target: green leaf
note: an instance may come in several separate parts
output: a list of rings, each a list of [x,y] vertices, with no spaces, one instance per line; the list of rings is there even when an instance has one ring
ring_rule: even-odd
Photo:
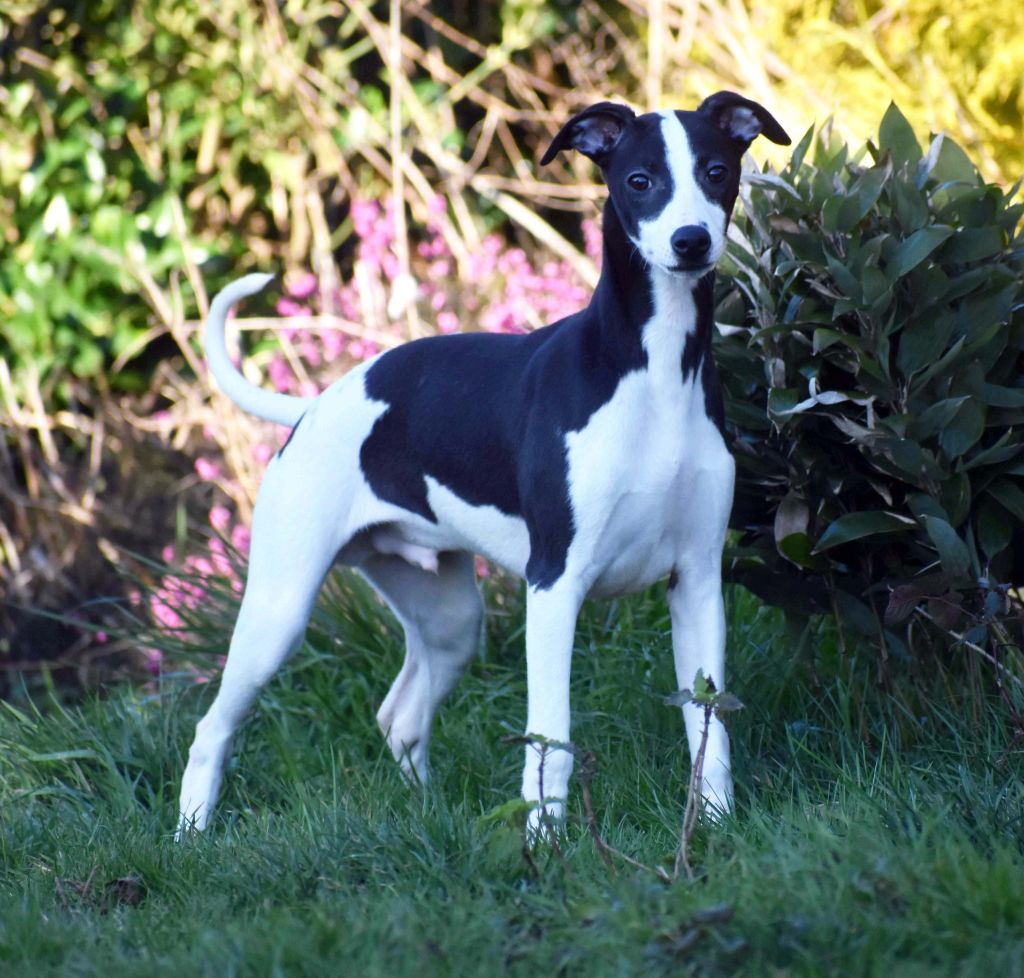
[[[943,399],[931,404],[922,412],[914,417],[910,426],[909,431],[913,437],[922,440],[930,437],[945,427],[955,416],[970,395]]]
[[[903,375],[908,376],[935,362],[936,352],[944,350],[951,336],[956,323],[954,316],[948,312],[943,310],[933,314],[912,319],[899,334],[897,364]]]
[[[813,553],[819,553],[837,546],[870,536],[886,533],[903,532],[915,526],[915,521],[906,517],[882,511],[865,511],[846,514],[833,521],[820,536]]]
[[[971,567],[970,553],[966,545],[949,523],[942,519],[932,516],[925,516],[924,521],[927,532],[938,552],[943,569],[955,578],[967,577]]]
[[[1009,479],[1000,479],[987,487],[986,492],[1006,509],[1015,516],[1017,520],[1024,522],[1024,492],[1019,486]]]
[[[959,525],[969,516],[972,499],[971,484],[968,475],[960,471],[944,481],[940,487],[939,494],[943,507],[949,515],[949,520],[954,527]]]
[[[987,405],[997,407],[1024,407],[1024,387],[1012,388],[982,382],[977,392],[977,396]]]
[[[986,413],[984,407],[973,398],[965,398],[954,416],[941,431],[939,437],[940,446],[949,458],[956,460],[977,443],[984,431]]]
[[[815,329],[813,335],[813,353],[818,354],[838,343],[859,354],[863,353],[864,347],[859,338],[837,330],[823,327]]]
[[[780,554],[793,563],[801,567],[812,570],[819,570],[823,567],[821,560],[815,557],[811,538],[807,532],[790,534],[777,543],[777,548]]]
[[[955,142],[947,136],[938,144],[935,162],[931,169],[930,176],[942,184],[961,183],[975,186],[978,182],[978,173],[977,169],[964,150]]]
[[[893,278],[902,277],[922,262],[954,233],[952,228],[936,225],[921,228],[913,233],[898,246],[889,262],[887,270]]]
[[[675,707],[683,707],[694,699],[694,694],[692,690],[688,689],[683,689],[675,692],[664,697],[663,701],[666,706]]]
[[[888,151],[896,164],[915,163],[922,158],[922,151],[910,124],[894,102],[891,102],[882,119],[879,131],[879,147],[884,151]]]
[[[711,682],[704,674],[702,669],[698,669],[695,677],[693,691],[693,698],[699,703],[706,702],[713,694],[713,690]]]
[[[731,693],[723,691],[715,696],[715,711],[716,715],[735,712],[744,709],[744,704],[738,697]]]
[[[995,465],[1015,458],[1024,457],[1024,445],[1014,431],[1008,429],[995,443],[972,456],[968,461],[962,464],[961,468],[966,471],[988,465]]]
[[[876,613],[869,605],[845,590],[838,589],[835,593],[835,602],[841,620],[862,634],[876,639],[879,631],[879,623]]]
[[[990,560],[1007,548],[1012,540],[1013,534],[1013,521],[999,508],[986,503],[979,507],[975,521],[976,536],[982,551]]]
[[[844,295],[857,302],[861,301],[862,289],[860,280],[847,266],[842,260],[836,257],[829,256],[827,260],[828,268],[836,284]]]
[[[476,820],[477,826],[486,827],[509,822],[519,822],[530,812],[533,807],[531,803],[521,798],[513,798],[495,807],[481,815]]]
[[[774,419],[784,417],[799,401],[799,396],[797,390],[792,388],[773,388],[769,391],[768,402],[768,415]]]
[[[998,226],[990,226],[976,228],[963,228],[957,232],[942,250],[940,257],[942,261],[952,263],[964,263],[982,260],[1000,252],[1005,248],[1004,232]]]
[[[892,171],[889,165],[880,165],[864,171],[851,188],[849,194],[851,200],[848,213],[844,213],[844,222],[849,222],[851,227],[856,224],[865,217],[878,200]]]

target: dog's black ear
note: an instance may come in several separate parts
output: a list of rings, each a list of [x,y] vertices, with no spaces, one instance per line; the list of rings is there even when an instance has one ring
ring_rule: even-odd
[[[565,149],[577,149],[602,167],[606,161],[609,153],[618,141],[627,125],[636,118],[635,113],[627,106],[610,102],[600,102],[576,115],[565,124],[556,136],[541,160],[541,166],[550,163],[557,153]]]
[[[761,105],[730,91],[721,91],[703,100],[697,111],[746,149],[758,135],[762,135],[778,145],[790,145],[791,139],[775,118]]]

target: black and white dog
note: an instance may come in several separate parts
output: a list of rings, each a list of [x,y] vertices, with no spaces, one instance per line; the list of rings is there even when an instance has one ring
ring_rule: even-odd
[[[629,594],[668,576],[674,660],[680,686],[692,684],[698,668],[724,689],[724,618],[721,585],[721,553],[732,501],[734,464],[724,442],[722,399],[711,355],[713,276],[739,186],[742,156],[757,135],[788,145],[789,137],[762,105],[722,91],[692,110],[637,115],[627,107],[605,101],[577,114],[561,129],[541,162],[576,148],[599,165],[610,190],[603,221],[603,267],[592,301],[584,311],[525,335],[461,334],[413,341],[360,365],[315,399],[294,398],[256,388],[232,365],[224,345],[225,318],[233,303],[264,288],[270,276],[249,275],[227,287],[211,305],[206,343],[210,369],[224,392],[246,411],[292,428],[291,438],[268,467],[256,504],[247,585],[218,695],[198,727],[181,787],[179,832],[207,826],[233,734],[265,683],[300,644],[315,597],[328,570],[338,562],[357,568],[392,608],[406,631],[406,659],[376,718],[405,772],[425,781],[433,717],[479,648],[483,610],[474,575],[474,554],[481,554],[527,581],[528,735],[564,743],[570,738],[570,664],[577,616],[584,598]],[[542,754],[534,743],[526,748],[522,796],[562,815],[573,758],[561,749]],[[732,792],[727,733],[715,720],[706,747],[703,795],[714,807],[729,810]],[[692,759],[699,745],[702,713],[692,706],[683,710]]]

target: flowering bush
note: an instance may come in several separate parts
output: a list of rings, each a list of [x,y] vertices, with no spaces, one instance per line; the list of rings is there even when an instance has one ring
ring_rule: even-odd
[[[424,335],[463,331],[522,332],[579,311],[588,301],[589,290],[567,261],[534,259],[496,234],[488,235],[460,269],[445,237],[446,203],[440,196],[431,204],[429,219],[414,250],[413,283],[403,282],[391,201],[354,200],[349,211],[357,247],[350,279],[331,291],[310,272],[289,275],[275,309],[281,320],[270,356],[252,358],[261,369],[260,379],[281,393],[310,396],[355,364],[408,339],[406,313],[411,306]],[[194,464],[197,481],[211,487],[206,549],[181,555],[171,544],[163,549],[163,560],[182,569],[164,576],[148,597],[150,614],[162,629],[184,634],[189,630],[184,613],[198,609],[214,582],[240,593],[243,586],[227,546],[246,556],[249,542],[246,514],[238,512],[239,478],[219,425],[209,423],[203,428],[204,445]],[[262,469],[289,434],[277,426],[259,423],[249,449],[250,458]],[[587,220],[582,228],[587,253],[596,261],[600,256],[600,232],[595,222]],[[151,652],[147,662],[154,671],[160,668],[160,653]],[[400,299],[405,288],[411,298],[402,309]]]

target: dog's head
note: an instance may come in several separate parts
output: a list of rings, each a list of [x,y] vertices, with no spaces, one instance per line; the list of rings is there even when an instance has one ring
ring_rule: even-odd
[[[629,107],[609,102],[601,102],[572,117],[558,133],[540,162],[545,165],[562,149],[577,149],[599,165],[609,188],[611,202],[627,236],[649,264],[667,271],[697,277],[709,271],[724,252],[728,222],[738,192],[742,155],[759,134],[780,145],[789,145],[790,138],[770,113],[759,104],[725,90],[707,98],[696,111],[668,111],[637,116]]]

